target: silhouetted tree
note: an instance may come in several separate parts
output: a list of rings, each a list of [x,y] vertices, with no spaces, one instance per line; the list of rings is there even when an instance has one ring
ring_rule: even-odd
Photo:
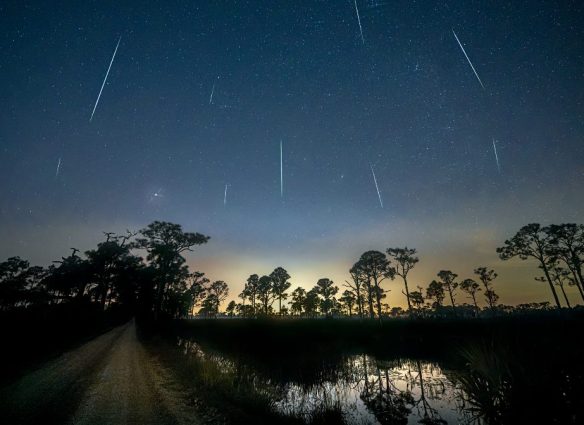
[[[282,300],[287,298],[288,294],[285,292],[290,288],[291,284],[288,280],[290,276],[285,269],[281,267],[277,267],[270,275],[273,283],[273,290],[275,298],[278,300],[279,306],[279,314],[282,315]]]
[[[189,299],[188,314],[192,314],[194,309],[203,301],[206,295],[207,287],[210,281],[205,276],[203,272],[195,271],[189,275],[188,280],[188,291]]]
[[[140,249],[145,249],[147,252],[147,259],[154,267],[156,271],[155,286],[154,315],[156,319],[159,315],[161,310],[164,294],[168,285],[174,282],[181,273],[181,270],[185,260],[182,254],[187,251],[192,251],[194,247],[208,242],[209,237],[198,233],[184,232],[181,226],[174,223],[155,221],[139,232],[142,237],[137,239],[131,246]]]
[[[564,283],[569,281],[570,271],[566,270],[561,267],[556,265],[549,269],[549,274],[553,281],[555,285],[559,287],[563,295],[565,301],[568,308],[572,308],[568,298],[564,287]],[[543,277],[536,277],[535,279],[536,281],[545,282],[547,278]]]
[[[228,294],[228,285],[223,281],[215,281],[208,285],[205,289],[205,297],[201,304],[201,308],[199,314],[210,317],[214,317],[218,314],[220,305],[226,298]]]
[[[298,287],[292,292],[291,299],[291,303],[290,305],[292,314],[300,315],[304,312],[304,308],[306,300],[306,291],[303,287]]]
[[[553,250],[552,238],[546,232],[546,230],[536,223],[532,223],[523,227],[510,239],[505,241],[505,246],[497,248],[497,252],[502,260],[508,260],[517,256],[522,260],[526,260],[529,258],[535,258],[539,263],[551,290],[557,307],[561,307],[554,285],[549,274],[549,268],[555,261]]]
[[[0,310],[6,310],[21,306],[25,306],[32,302],[37,301],[40,297],[45,298],[40,292],[39,285],[44,275],[44,270],[37,266],[31,267],[28,261],[23,260],[19,257],[11,257],[0,264]]]
[[[318,308],[320,304],[320,297],[315,287],[307,292],[304,302],[304,308],[305,314],[309,317],[315,317],[318,312]]]
[[[224,301],[228,295],[229,292],[227,283],[223,281],[219,280],[211,283],[207,290],[208,293],[214,295],[220,303]]]
[[[95,284],[92,290],[102,309],[106,308],[106,302],[114,296],[114,291],[116,284],[119,287],[121,280],[119,275],[124,268],[128,267],[130,263],[134,265],[142,260],[131,255],[127,241],[135,235],[129,232],[127,236],[118,236],[110,232],[105,232],[106,240],[98,244],[97,249],[87,251],[85,254],[92,274],[92,282]]]
[[[232,317],[233,316],[237,306],[236,302],[232,300],[233,301],[230,301],[226,308],[226,312],[228,316]]]
[[[582,268],[584,252],[584,225],[571,224],[551,225],[545,228],[550,240],[550,250],[552,255],[564,262],[573,277],[574,286],[578,289],[583,300],[584,300],[584,280],[582,272]]]
[[[270,276],[265,275],[258,279],[257,290],[257,296],[258,300],[261,304],[263,314],[266,315],[269,313],[269,309],[271,306],[275,298],[275,295],[273,289],[273,282]]]
[[[72,249],[72,253],[67,257],[62,257],[62,260],[53,262],[59,266],[54,265],[50,265],[45,282],[46,287],[53,295],[57,302],[74,297],[78,303],[82,300],[93,279],[93,268],[88,260],[80,258],[77,254],[78,249]]]
[[[493,269],[488,269],[485,267],[479,267],[474,270],[474,272],[479,278],[484,287],[485,291],[484,295],[491,310],[495,309],[497,302],[499,298],[495,292],[493,288],[493,282],[498,276]]]
[[[481,290],[480,286],[477,282],[472,279],[464,279],[460,284],[460,289],[467,293],[470,298],[472,299],[475,310],[478,314],[479,308],[476,299],[477,292]]]
[[[417,291],[412,291],[409,295],[410,303],[408,304],[414,306],[412,307],[418,309],[423,306],[425,301],[424,298],[421,286],[420,288],[419,286]]]
[[[364,280],[362,277],[363,275],[357,266],[357,262],[350,270],[350,274],[352,279],[352,283],[345,281],[348,288],[355,294],[358,313],[359,317],[363,317],[364,306],[363,305],[363,292]]]
[[[455,280],[458,275],[454,273],[449,270],[442,270],[437,274],[441,281],[442,285],[448,293],[451,301],[453,313],[456,315],[455,299],[455,294],[458,284]]]
[[[378,317],[381,323],[381,318],[382,314],[381,309],[381,303],[382,295],[384,292],[380,285],[390,274],[389,262],[384,254],[378,251],[366,251],[360,258],[356,265],[359,272],[359,275],[364,277],[368,290],[370,314],[373,319],[373,311],[372,298],[375,297],[377,307]]]
[[[209,293],[204,299],[201,304],[201,309],[199,310],[199,314],[208,317],[214,317],[217,315],[219,308],[219,302],[217,298],[214,294]]]
[[[348,311],[348,315],[352,317],[353,311],[353,309],[356,303],[356,297],[353,291],[349,290],[345,290],[339,300],[342,304]]]
[[[259,281],[259,277],[257,274],[253,274],[248,277],[245,285],[241,295],[242,299],[249,298],[251,303],[252,311],[254,315],[256,311],[256,300],[258,289],[257,291]]]
[[[338,291],[338,287],[333,285],[333,281],[327,278],[323,278],[318,280],[315,289],[316,293],[322,297],[320,304],[321,312],[327,316],[329,316],[330,312],[334,305],[335,301],[334,296]]]
[[[426,297],[430,299],[435,299],[434,308],[438,308],[442,307],[445,296],[443,283],[433,280],[429,285],[426,291]]]
[[[408,304],[408,309],[410,312],[412,308],[411,299],[408,286],[407,276],[410,271],[419,261],[419,259],[416,255],[416,249],[410,249],[406,247],[402,248],[388,248],[386,252],[389,257],[389,275],[394,276],[396,275],[402,278],[405,288],[405,293]]]

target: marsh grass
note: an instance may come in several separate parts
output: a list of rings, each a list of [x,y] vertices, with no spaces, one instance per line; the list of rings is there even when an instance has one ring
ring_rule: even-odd
[[[470,421],[492,424],[523,423],[578,423],[582,419],[578,403],[584,396],[582,386],[584,371],[580,361],[583,351],[574,339],[584,327],[584,321],[581,312],[565,315],[547,312],[540,315],[469,320],[394,320],[382,324],[352,320],[197,320],[166,322],[155,331],[160,337],[149,345],[186,385],[193,388],[193,399],[222,416],[227,423],[339,423],[345,420],[342,405],[331,403],[314,404],[315,408],[302,411],[283,411],[276,406],[289,384],[307,388],[317,387],[325,382],[340,382],[343,378],[343,359],[365,352],[382,364],[402,358],[438,363],[448,371],[447,377],[460,393],[460,409],[466,412]],[[426,415],[423,423],[442,423],[440,418]]]

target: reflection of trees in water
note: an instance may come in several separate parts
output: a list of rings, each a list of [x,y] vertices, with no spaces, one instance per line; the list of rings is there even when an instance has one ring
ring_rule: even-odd
[[[425,382],[421,363],[418,359],[415,363],[417,375],[414,381],[414,385],[418,384],[420,389],[420,394],[418,398],[414,400],[414,404],[417,408],[418,414],[421,418],[420,423],[427,424],[445,424],[446,422],[441,418],[436,409],[432,407],[430,401],[433,400],[439,400],[446,394],[446,387],[443,379],[433,379],[435,366],[429,363],[424,366],[430,369],[429,374],[432,378]]]
[[[439,401],[445,401],[449,406],[454,406],[455,389],[437,364],[407,360],[381,361],[366,355],[351,356],[338,359],[332,364],[326,361],[302,362],[302,367],[308,366],[315,370],[292,370],[287,374],[281,369],[272,376],[267,369],[259,369],[243,361],[229,359],[215,352],[205,351],[195,342],[184,340],[179,344],[185,353],[200,360],[200,373],[205,381],[231,386],[236,390],[248,389],[268,400],[273,409],[285,414],[301,418],[309,422],[317,415],[335,415],[350,423],[406,424],[412,415],[424,424],[445,424],[434,404]],[[291,370],[297,367],[288,365]]]
[[[387,367],[383,372],[376,361],[371,370],[368,366],[368,358],[363,355],[364,384],[361,393],[361,398],[367,407],[381,424],[406,424],[411,411],[408,406],[413,404],[413,398],[410,390],[402,391],[396,388],[392,383],[389,376],[389,370]]]
[[[365,390],[363,399],[371,398],[371,389],[377,389],[377,393],[373,397],[374,403],[365,403],[373,412],[380,423],[407,423],[407,419],[413,412],[419,419],[419,423],[430,424],[442,424],[447,423],[440,416],[437,409],[432,407],[432,403],[453,395],[453,388],[445,378],[440,368],[432,363],[423,363],[419,361],[399,360],[388,363],[380,362],[375,362],[373,375],[368,373],[366,365],[366,358],[364,358],[365,370]]]

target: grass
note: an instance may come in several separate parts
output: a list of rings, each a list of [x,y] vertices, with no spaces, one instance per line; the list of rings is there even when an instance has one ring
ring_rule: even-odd
[[[159,337],[149,345],[185,385],[194,388],[194,395],[203,399],[202,403],[223,414],[228,423],[342,423],[342,410],[333,406],[316,409],[307,417],[293,417],[274,412],[274,400],[278,400],[278,383],[297,382],[309,386],[313,383],[335,380],[335,371],[344,355],[367,353],[379,359],[412,358],[439,362],[456,372],[453,377],[475,402],[478,415],[505,423],[514,423],[528,417],[536,421],[540,418],[569,420],[578,409],[572,404],[584,396],[581,386],[584,376],[580,360],[584,354],[577,340],[584,326],[584,314],[578,310],[570,313],[544,312],[537,314],[491,318],[450,320],[408,319],[387,320],[381,327],[377,322],[335,319],[284,319],[262,320],[237,319],[182,320],[163,323],[155,330]],[[203,356],[187,355],[176,344],[177,340],[194,341],[202,347]],[[259,386],[255,376],[275,385]],[[536,412],[531,412],[533,405],[543,406]]]

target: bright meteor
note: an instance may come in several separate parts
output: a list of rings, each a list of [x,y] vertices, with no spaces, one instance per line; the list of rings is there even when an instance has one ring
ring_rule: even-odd
[[[214,90],[215,92],[216,80],[213,84],[212,89],[209,100],[209,101],[210,106],[213,102]],[[219,76],[217,76],[217,80],[219,80]]]
[[[113,54],[108,68],[104,79],[100,90],[96,101],[89,121],[91,122],[95,112],[101,96],[103,89],[105,85],[112,65],[116,55],[119,45],[121,41],[121,36],[120,36]]]
[[[497,167],[500,174],[501,172],[501,171],[498,154],[495,140],[493,137],[492,141],[493,145],[493,149],[496,161]]]
[[[453,34],[460,47],[466,58],[476,77],[480,84],[484,91],[485,88],[478,74],[468,56],[464,48],[456,34],[452,28],[452,30]]]
[[[356,14],[360,31],[360,36],[363,44],[365,44],[363,33],[362,26],[360,18],[359,10],[357,4],[357,0],[354,1],[354,2]]]
[[[383,208],[383,204],[382,199],[378,185],[378,184],[374,170],[372,165],[370,162],[370,166],[374,182],[377,192],[381,208]]]
[[[58,159],[58,164],[57,164],[55,177],[58,177],[60,170],[61,162],[61,158]]]

